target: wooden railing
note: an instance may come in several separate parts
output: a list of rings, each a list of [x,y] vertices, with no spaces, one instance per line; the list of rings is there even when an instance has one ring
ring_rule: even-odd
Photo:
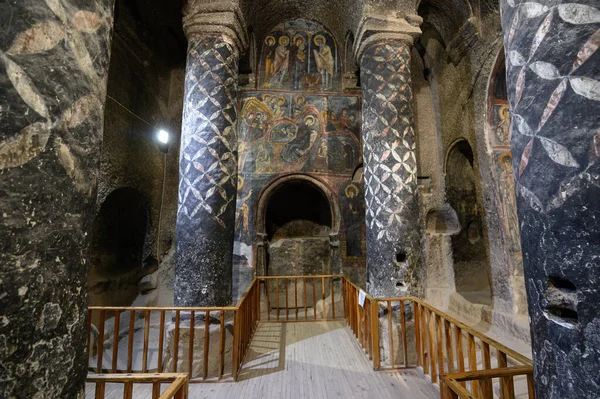
[[[380,354],[379,347],[379,334],[374,332],[378,331],[379,326],[377,303],[371,296],[365,294],[365,301],[362,307],[359,303],[359,294],[361,289],[346,278],[343,278],[343,285],[344,313],[348,325],[368,357],[373,362],[375,370],[379,368],[379,358]]]
[[[231,321],[236,319],[238,307],[90,307],[88,311],[88,331],[89,355],[94,364],[90,364],[90,371],[100,374],[104,372],[115,373],[180,372],[187,372],[191,383],[209,380],[220,380],[225,376],[233,376],[236,362],[236,350],[231,350],[232,362],[226,361],[225,350],[226,346],[235,348],[235,333],[230,337],[232,333]],[[98,339],[92,338],[91,320],[97,320]],[[105,333],[113,333],[109,342],[113,347],[105,351]],[[210,352],[218,353],[216,365],[209,365]],[[201,361],[202,373],[194,376],[194,366]],[[205,329],[201,338],[196,336],[196,327]],[[121,344],[125,339],[120,339],[124,334],[128,344],[123,349]],[[182,332],[186,333],[186,342],[182,345]],[[105,326],[109,316],[113,326]],[[195,354],[201,353],[201,359],[195,359]],[[120,351],[126,351],[126,356],[119,356]],[[143,323],[135,323],[142,321],[137,316],[143,316]],[[198,349],[199,339],[202,344]],[[157,347],[150,347],[151,343]]]
[[[95,399],[105,399],[106,383],[123,384],[123,399],[133,399],[134,386],[140,384],[152,384],[152,390],[151,399],[186,399],[188,396],[188,375],[184,373],[160,373],[154,374],[140,373],[138,374],[88,374],[86,382],[95,384]],[[161,384],[169,383],[169,385],[161,395]]]
[[[360,288],[342,275],[317,275],[313,276],[267,276],[255,278],[235,307],[158,308],[142,307],[89,307],[88,335],[90,344],[90,357],[96,354],[91,370],[99,373],[166,371],[187,373],[189,382],[236,380],[253,336],[260,321],[288,322],[345,320],[376,370],[420,367],[437,384],[442,376],[443,394],[476,399],[491,399],[494,387],[498,387],[501,399],[513,399],[515,394],[514,376],[523,376],[532,387],[532,364],[531,360],[414,297],[392,298],[374,298],[365,293],[363,304],[359,303]],[[104,342],[106,332],[112,331],[113,347],[105,354]],[[92,319],[98,327],[97,340],[92,339]],[[195,328],[198,324],[204,327],[203,335],[195,338]],[[120,349],[118,343],[125,340],[113,339],[125,334],[127,346]],[[119,350],[128,351],[124,361],[119,362]],[[112,317],[113,326],[106,326],[107,317]],[[167,363],[163,357],[166,352],[170,356]],[[529,388],[529,398],[533,399],[532,388]],[[201,359],[194,359],[197,353],[201,353]],[[157,341],[158,348],[149,347]],[[127,324],[125,329],[120,329],[120,324]]]
[[[336,305],[336,283],[341,288],[346,278],[339,275],[316,275],[312,276],[262,276],[257,278],[264,289],[264,298],[267,304],[261,317],[262,321],[282,321],[289,322],[342,320],[344,316],[341,302]],[[339,297],[340,302],[343,297]]]
[[[237,381],[239,371],[243,363],[244,359],[257,326],[260,319],[260,285],[258,280],[254,279],[240,300],[238,301],[237,310],[235,314],[234,331],[233,366],[233,378]]]
[[[494,380],[498,379],[499,395],[500,399],[515,399],[516,395],[514,381],[514,377],[521,376],[525,376],[527,383],[527,397],[530,399],[535,399],[533,375],[533,366],[523,366],[521,367],[514,367],[502,368],[446,374],[441,377],[441,382],[440,387],[442,399],[493,399],[495,397],[491,388],[494,384]],[[476,382],[477,391],[467,389],[466,382]]]

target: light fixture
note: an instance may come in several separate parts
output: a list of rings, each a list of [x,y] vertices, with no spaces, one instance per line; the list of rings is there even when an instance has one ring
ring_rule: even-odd
[[[169,134],[168,132],[164,130],[160,130],[157,134],[157,139],[160,143],[164,144],[168,144],[169,142]]]

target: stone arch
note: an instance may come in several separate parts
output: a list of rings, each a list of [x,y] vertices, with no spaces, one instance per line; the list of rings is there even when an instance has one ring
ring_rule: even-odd
[[[483,213],[480,208],[476,186],[476,177],[473,165],[474,161],[474,154],[471,146],[466,139],[461,138],[454,142],[447,152],[445,164],[446,186],[446,195],[448,203],[456,213],[460,226],[460,230],[451,236],[451,244],[456,291],[472,303],[491,305],[492,294],[490,280],[491,270],[487,252],[488,248],[483,231]]]
[[[276,178],[266,185],[259,195],[256,212],[256,228],[259,246],[255,262],[259,273],[274,275],[284,275],[296,274],[301,275],[337,273],[340,267],[338,254],[337,237],[340,226],[340,209],[335,195],[328,185],[316,178],[302,174],[292,174]],[[283,199],[285,204],[296,195],[300,201],[312,203],[308,213],[301,210],[290,215],[281,225],[273,222],[273,215],[281,216],[285,209],[278,209],[276,203]],[[316,262],[308,261],[309,256],[315,256]],[[286,256],[277,257],[280,252]],[[309,255],[307,249],[315,253]],[[298,208],[298,203],[291,206]],[[279,225],[275,230],[273,224]],[[294,263],[288,260],[294,258]],[[288,255],[295,252],[294,256]]]
[[[91,266],[88,284],[90,305],[109,306],[130,305],[136,297],[140,294],[139,283],[140,278],[154,271],[158,265],[154,261],[150,267],[146,267],[144,257],[149,231],[150,221],[148,204],[142,193],[133,188],[125,187],[112,191],[103,202],[97,214],[92,227],[92,243],[90,251]]]
[[[335,195],[329,186],[322,181],[312,176],[304,174],[290,174],[283,176],[278,176],[265,185],[260,194],[257,202],[255,224],[257,234],[266,234],[266,227],[265,223],[267,206],[270,198],[277,189],[285,183],[297,181],[302,181],[312,185],[322,192],[329,203],[331,215],[331,234],[338,234],[340,226],[341,220],[340,208]]]

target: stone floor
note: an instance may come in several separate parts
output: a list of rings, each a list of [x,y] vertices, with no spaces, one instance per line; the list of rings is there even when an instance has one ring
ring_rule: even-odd
[[[414,369],[396,372],[376,372],[363,353],[355,339],[343,321],[335,322],[261,323],[253,339],[237,383],[224,383],[190,384],[189,397],[194,399],[207,398],[341,398],[365,398],[426,399],[439,398],[439,390],[424,377],[420,370]],[[107,384],[106,391],[106,399],[122,398],[122,386]],[[150,398],[151,387],[146,384],[134,387],[134,398]],[[87,398],[94,398],[93,385],[87,384]]]

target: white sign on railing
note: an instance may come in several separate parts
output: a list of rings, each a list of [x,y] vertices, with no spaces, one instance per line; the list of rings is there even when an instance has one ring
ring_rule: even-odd
[[[358,302],[360,306],[364,308],[364,304],[366,297],[366,292],[361,289],[358,294]]]

